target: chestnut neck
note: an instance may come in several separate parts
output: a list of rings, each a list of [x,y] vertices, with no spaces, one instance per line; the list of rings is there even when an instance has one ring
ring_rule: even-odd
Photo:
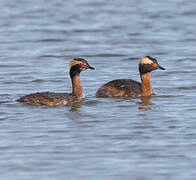
[[[146,72],[148,73],[140,73],[140,75],[142,83],[142,96],[150,96],[154,93],[152,87],[150,79],[150,72]]]
[[[81,85],[80,78],[80,74],[79,73],[77,74],[73,77],[72,78],[72,95],[74,95],[74,96],[83,98],[84,97],[84,93],[83,89]]]
[[[72,82],[72,95],[76,97],[77,98],[83,98],[84,96],[83,88],[82,88],[80,80],[80,67],[79,65],[75,65],[71,67],[70,70],[70,75]]]

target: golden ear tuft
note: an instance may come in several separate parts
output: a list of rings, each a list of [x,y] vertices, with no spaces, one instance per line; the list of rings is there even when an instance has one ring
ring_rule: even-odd
[[[148,64],[152,63],[152,59],[151,61],[148,57],[145,56],[141,58],[143,59],[140,60],[140,64]]]
[[[70,60],[69,66],[70,64],[70,68],[74,66],[75,65],[79,64],[83,64],[83,62],[76,60],[72,60],[71,62]]]

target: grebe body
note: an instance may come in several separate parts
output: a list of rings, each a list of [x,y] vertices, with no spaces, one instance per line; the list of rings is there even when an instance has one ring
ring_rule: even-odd
[[[139,69],[141,81],[141,83],[133,80],[131,79],[120,79],[111,81],[107,83],[100,87],[96,93],[96,97],[101,97],[106,98],[113,97],[117,98],[124,97],[124,98],[129,97],[143,97],[150,96],[154,94],[151,84],[150,79],[150,72],[157,69],[165,70],[165,68],[161,67],[158,63],[156,59],[149,56],[144,56],[140,61],[139,65]]]
[[[70,75],[72,82],[72,93],[64,93],[44,92],[39,92],[27,95],[16,100],[19,102],[21,102],[32,105],[38,105],[36,106],[42,105],[51,106],[62,105],[60,104],[66,105],[75,102],[81,101],[85,96],[83,89],[80,82],[80,72],[85,70],[88,69],[94,69],[94,68],[90,66],[86,60],[81,58],[75,58],[74,60],[70,61]]]

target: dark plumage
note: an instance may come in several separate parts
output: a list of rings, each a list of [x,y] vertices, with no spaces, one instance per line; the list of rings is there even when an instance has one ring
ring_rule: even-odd
[[[104,98],[111,97],[134,97],[149,96],[153,94],[153,92],[150,81],[150,72],[159,68],[163,70],[165,69],[158,64],[157,60],[149,56],[146,56],[142,58],[139,64],[139,70],[142,83],[140,83],[131,79],[124,79],[114,80],[107,83],[100,87],[96,93],[96,96],[99,97],[106,97]]]
[[[70,75],[72,82],[72,93],[64,93],[44,92],[40,92],[27,95],[16,100],[19,102],[21,102],[32,105],[41,105],[52,106],[59,105],[61,104],[66,105],[73,102],[79,101],[84,98],[85,95],[84,94],[83,89],[80,82],[80,72],[85,70],[88,69],[94,69],[94,68],[90,66],[86,60],[81,58],[77,58],[71,61],[70,62]]]
[[[131,79],[117,79],[119,80],[114,80],[107,83],[101,87],[99,89],[96,94],[97,97],[131,97],[136,97],[137,95],[138,94],[142,92],[142,88],[141,83],[138,82]]]
[[[50,106],[59,105],[61,104],[66,105],[73,101],[73,96],[71,94],[67,93],[63,93],[45,92],[38,92],[36,93],[30,94],[25,96],[18,99],[17,100],[18,102],[22,102],[27,104],[39,106],[40,105],[45,105]]]

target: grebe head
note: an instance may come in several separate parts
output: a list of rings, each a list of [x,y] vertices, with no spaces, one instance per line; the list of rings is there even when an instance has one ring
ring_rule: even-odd
[[[96,69],[92,67],[91,67],[85,59],[81,58],[75,58],[71,61],[70,62],[70,69],[74,67],[74,69],[76,69],[80,71],[80,72],[87,69]]]
[[[165,70],[165,68],[164,68],[158,64],[157,60],[154,58],[150,56],[144,56],[140,61],[139,66],[139,70],[141,74],[144,74],[152,71],[158,69]]]
[[[94,70],[95,68],[89,65],[87,61],[85,59],[81,58],[76,58],[71,61],[70,62],[70,75],[73,79],[73,75],[74,77],[75,75],[80,73],[80,72],[85,70],[88,69],[92,69]]]

